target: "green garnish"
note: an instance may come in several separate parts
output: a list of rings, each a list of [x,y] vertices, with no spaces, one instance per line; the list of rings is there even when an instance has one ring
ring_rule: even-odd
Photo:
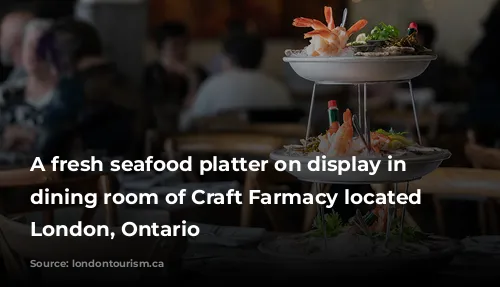
[[[388,137],[390,140],[389,148],[393,149],[397,149],[401,147],[413,145],[414,144],[411,140],[406,138],[405,136],[408,132],[395,132],[392,128],[388,131],[386,131],[382,129],[379,129],[375,132],[381,134]]]
[[[414,227],[409,226],[405,226],[403,229],[403,240],[407,242],[419,242],[419,241],[427,239],[428,236],[426,234],[419,231]],[[400,229],[398,225],[398,228],[393,229],[392,232],[393,235],[399,235],[400,233]]]
[[[319,151],[318,147],[319,149],[320,140],[318,138],[314,138],[312,141],[308,142],[304,149],[307,153],[317,152]]]
[[[334,237],[342,233],[343,229],[346,225],[343,222],[339,214],[335,212],[331,214],[325,214],[325,224],[323,227],[323,221],[320,216],[317,216],[313,224],[313,229],[311,235],[315,237],[322,237],[326,234],[327,237]]]
[[[382,129],[379,129],[375,132],[386,136],[392,136],[396,135],[399,136],[403,136],[409,133],[407,132],[395,132],[392,128],[388,131],[386,131]]]
[[[403,229],[403,236],[402,238],[404,242],[409,242],[413,243],[418,242],[425,240],[429,237],[429,235],[420,231],[417,230],[416,227],[406,226]],[[394,237],[399,237],[400,235],[400,231],[399,224],[397,224],[397,227],[391,229],[391,236]],[[384,239],[386,235],[385,232],[379,232],[373,234],[373,238],[380,239]]]
[[[355,42],[357,41],[349,43],[348,42],[347,46],[359,46],[366,45],[366,42]]]
[[[398,29],[391,25],[383,24],[385,23],[381,23],[374,27],[374,28],[371,32],[369,36],[368,34],[367,40],[394,40],[398,38],[399,37],[399,33]]]

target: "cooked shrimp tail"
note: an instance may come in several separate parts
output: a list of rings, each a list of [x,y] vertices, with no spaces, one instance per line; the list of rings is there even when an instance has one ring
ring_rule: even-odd
[[[314,36],[319,36],[324,39],[329,41],[333,39],[334,38],[334,34],[331,33],[333,32],[326,30],[314,30],[304,34],[304,39],[310,38]]]
[[[349,28],[347,32],[348,36],[350,36],[355,33],[359,31],[365,27],[368,23],[368,21],[364,19],[362,19],[358,21],[353,25]]]
[[[315,30],[328,30],[328,27],[320,21],[319,20],[301,17],[294,19],[292,25],[296,27],[309,27],[314,29]]]
[[[367,25],[367,20],[360,20],[347,31],[345,27],[335,27],[332,8],[329,6],[324,6],[324,15],[326,19],[326,25],[322,22],[318,20],[304,17],[295,18],[292,24],[296,27],[305,27],[312,28],[313,31],[304,34],[304,39],[311,38],[310,44],[305,48],[306,54],[313,56],[333,56],[341,54],[348,42],[350,35],[360,30]]]
[[[325,6],[324,9],[324,13],[327,24],[328,29],[332,30],[336,27],[335,26],[333,15],[332,8],[328,6]]]
[[[338,122],[333,122],[328,130],[328,134],[332,135],[332,134],[336,133],[339,130],[340,126]]]
[[[343,114],[343,119],[344,123],[346,123],[351,126],[352,126],[352,111],[351,113],[350,109],[346,109],[346,110]]]
[[[336,134],[334,143],[333,143],[331,148],[333,156],[339,156],[346,155],[351,147],[352,143],[353,132],[352,117],[352,113],[348,108],[343,115],[344,123],[341,125]]]

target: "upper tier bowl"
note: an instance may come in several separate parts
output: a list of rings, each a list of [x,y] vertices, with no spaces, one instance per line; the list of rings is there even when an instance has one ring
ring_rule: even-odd
[[[353,56],[343,57],[300,57],[298,56],[284,57],[283,60],[289,63],[295,72],[302,78],[321,84],[351,84],[377,82],[408,81],[422,74],[427,68],[431,62],[438,57],[435,55],[411,55],[409,56],[394,56],[372,57]]]

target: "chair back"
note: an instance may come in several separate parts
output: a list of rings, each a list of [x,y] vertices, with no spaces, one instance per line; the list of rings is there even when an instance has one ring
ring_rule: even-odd
[[[298,141],[306,137],[307,125],[303,123],[257,123],[241,127],[243,132],[254,133],[259,133],[267,135],[272,135],[282,137],[294,141],[292,140]]]
[[[27,168],[23,169],[19,169],[7,170],[0,171],[0,191],[10,188],[18,186],[22,186],[36,184],[41,184],[53,181],[59,180],[61,176],[60,173],[52,170],[52,166],[46,165],[44,167],[45,171],[39,169],[32,171]],[[43,213],[43,218],[44,224],[50,224],[53,222],[54,214],[54,210],[44,210]]]
[[[465,146],[465,153],[468,160],[470,161],[474,168],[493,169],[500,170],[500,150],[492,148],[484,147],[476,144],[474,133],[470,131],[468,133],[468,141]]]
[[[269,135],[238,133],[208,133],[204,134],[188,134],[169,139],[165,143],[165,149],[169,157],[176,158],[179,153],[210,154],[223,154],[227,155],[240,154],[252,156],[267,156],[273,151],[281,147],[285,144],[283,138]]]
[[[29,168],[24,169],[4,170],[0,171],[0,189],[2,188],[21,185],[38,184],[58,180],[60,176],[59,172],[53,171],[52,166],[48,165],[44,167],[45,171],[40,170],[38,169],[31,172]]]
[[[44,204],[36,205],[31,202],[31,198],[34,193],[50,194],[57,193],[63,195],[67,193],[71,196],[73,194],[80,194],[83,196],[90,193],[95,193],[98,200],[98,205],[103,204],[104,193],[114,193],[118,189],[117,185],[112,191],[111,175],[103,174],[93,174],[76,178],[47,181],[41,181],[30,184],[20,184],[4,186],[0,186],[0,214],[6,216],[21,215],[36,212],[44,212],[53,211],[64,207],[71,206],[67,204]],[[117,223],[115,206],[110,203],[105,205],[107,212],[107,221],[108,225],[113,226]],[[85,208],[82,217],[83,223],[89,223],[95,213],[97,206],[93,209]],[[53,224],[53,212],[50,218],[45,220],[45,224]]]

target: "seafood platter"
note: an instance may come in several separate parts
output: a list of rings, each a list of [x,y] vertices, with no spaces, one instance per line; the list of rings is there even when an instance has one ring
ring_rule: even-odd
[[[296,18],[293,22],[294,26],[314,29],[305,33],[304,38],[310,38],[310,45],[299,51],[286,50],[284,60],[289,63],[298,75],[314,82],[311,99],[307,132],[300,145],[288,145],[269,154],[272,160],[290,161],[288,166],[299,163],[300,168],[286,170],[302,181],[312,182],[317,193],[324,192],[330,184],[370,184],[375,183],[394,184],[393,193],[398,194],[398,183],[407,183],[404,193],[408,194],[410,181],[417,180],[438,168],[442,162],[451,156],[450,151],[440,148],[423,146],[411,80],[423,73],[436,55],[418,43],[418,24],[411,23],[405,36],[401,37],[395,27],[381,23],[374,27],[369,34],[359,34],[354,41],[349,42],[350,38],[368,25],[366,20],[360,20],[347,30],[344,26],[348,15],[345,8],[341,25],[335,26],[331,7],[324,7],[326,24],[318,20],[306,18]],[[326,214],[324,206],[318,204],[318,215],[312,231],[294,236],[286,236],[264,242],[260,246],[261,252],[281,258],[305,260],[320,263],[350,263],[370,262],[373,270],[373,262],[387,262],[398,268],[408,263],[431,265],[440,262],[447,263],[460,248],[460,244],[452,240],[423,233],[410,226],[405,226],[406,205],[387,204],[383,206],[377,206],[363,216],[359,210],[348,222],[343,223],[337,213]],[[407,83],[412,104],[416,132],[415,136],[393,130],[371,129],[368,116],[367,97],[367,84],[396,83]],[[328,101],[329,126],[323,134],[311,136],[311,123],[316,87],[321,84],[334,85],[354,85],[357,89],[357,111],[346,108],[341,116],[335,100]],[[352,169],[341,174],[327,169],[311,170],[309,163],[319,158],[326,167],[332,162],[347,161],[371,161],[380,163],[379,171],[372,174],[363,171]],[[399,172],[389,168],[396,159],[406,164],[406,170]]]
[[[361,33],[352,42],[348,40],[368,25],[367,21],[363,19],[358,21],[348,29],[344,27],[347,16],[346,8],[340,27],[335,24],[331,7],[325,7],[324,11],[326,24],[319,20],[301,17],[294,19],[292,26],[313,29],[303,35],[305,39],[310,39],[310,44],[302,50],[286,50],[283,60],[289,63],[295,72],[300,76],[313,82],[327,84],[344,84],[391,81],[407,81],[422,74],[429,65],[437,56],[429,49],[419,44],[417,39],[418,27],[416,23],[410,23],[406,36],[400,37],[398,29],[393,26],[381,23],[374,27],[369,34]]]
[[[300,59],[332,66],[335,71],[326,75],[333,81],[321,82],[315,81],[312,93],[307,131],[301,145],[289,145],[270,154],[271,159],[300,162],[301,169],[288,169],[287,171],[301,180],[319,183],[351,184],[356,183],[395,183],[416,180],[438,168],[440,164],[451,156],[450,152],[442,149],[422,146],[421,138],[411,79],[406,77],[412,102],[417,137],[415,141],[407,137],[405,133],[397,133],[393,131],[371,130],[367,114],[367,84],[377,84],[371,80],[376,75],[384,73],[387,69],[381,66],[376,66],[364,77],[362,66],[353,66],[353,74],[360,78],[360,82],[350,84],[357,86],[358,106],[357,115],[347,108],[341,119],[335,101],[330,101],[328,107],[330,125],[326,133],[313,137],[309,136],[316,86],[320,84],[346,84],[338,79],[333,79],[335,73],[343,73],[347,70],[332,64],[340,59],[354,59],[343,63],[355,61],[383,61],[387,58],[394,59],[389,61],[400,62],[403,69],[412,68],[405,59],[416,57],[429,57],[431,51],[417,43],[418,25],[411,22],[406,36],[399,39],[399,32],[395,27],[384,24],[377,25],[368,36],[360,34],[354,42],[348,43],[350,36],[367,26],[368,22],[364,19],[357,21],[350,29],[343,28],[348,14],[345,8],[341,26],[335,26],[331,7],[324,6],[325,24],[318,20],[300,17],[293,20],[293,25],[297,27],[309,27],[314,30],[305,33],[304,38],[311,38],[310,45],[301,50],[302,56],[292,56],[284,58],[294,67],[290,59]],[[357,170],[349,171],[341,175],[328,171],[311,171],[308,167],[308,163],[319,156],[331,162],[354,157],[358,160],[379,161],[382,168],[374,175]],[[390,160],[404,160],[406,167],[403,172],[391,171],[388,167]],[[399,82],[400,75],[385,79],[390,82]],[[317,65],[303,67],[308,71],[316,71]],[[423,72],[430,61],[428,62],[416,76]]]

